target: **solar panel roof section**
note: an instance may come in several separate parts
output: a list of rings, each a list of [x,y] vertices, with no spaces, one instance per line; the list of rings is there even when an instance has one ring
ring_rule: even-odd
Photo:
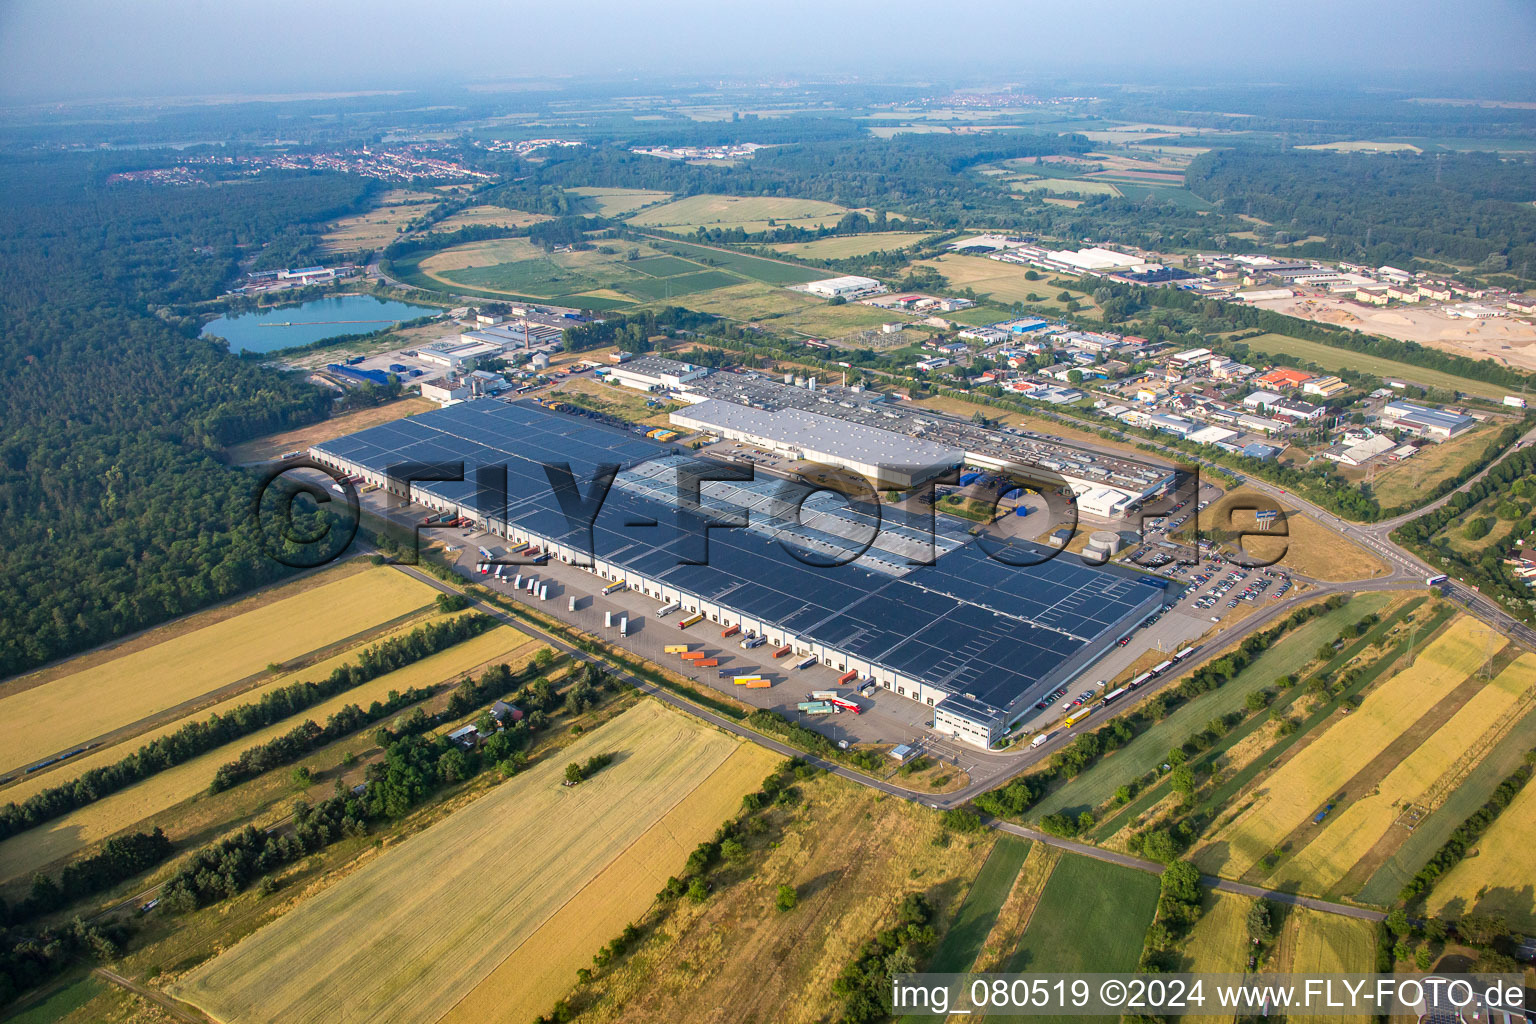
[[[696,538],[679,529],[681,512],[659,483],[672,471],[642,466],[632,487],[613,487],[593,525],[593,549],[599,557],[663,584],[778,625],[787,632],[1002,709],[1069,660],[1160,599],[1128,573],[1093,567],[1064,556],[1021,568],[989,558],[977,543],[968,543],[898,577],[857,565],[809,566],[783,549],[776,530],[710,529],[707,565],[679,564],[703,556]],[[464,461],[466,481],[418,484],[424,490],[526,531],[574,546],[585,543],[561,510],[541,464],[567,461],[584,496],[599,464],[627,464],[675,454],[675,450],[592,422],[522,403],[482,400],[389,423],[315,446],[324,455],[381,472],[402,462]],[[731,510],[758,501],[785,485],[779,480],[713,485],[726,497],[710,505]],[[506,498],[477,488],[474,472],[480,465],[506,465],[508,484]],[[857,520],[858,513],[833,499],[832,507],[812,503],[818,514]],[[806,536],[839,539],[831,532],[812,529]]]

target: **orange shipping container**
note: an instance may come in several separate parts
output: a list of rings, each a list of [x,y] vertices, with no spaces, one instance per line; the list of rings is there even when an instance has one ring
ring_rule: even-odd
[[[681,652],[680,657],[685,660],[697,661],[706,657],[703,651]]]
[[[693,662],[696,667],[715,667],[719,665],[719,659],[701,659]]]
[[[740,625],[732,625],[721,631],[721,637],[724,638],[732,636],[740,632]]]
[[[745,684],[746,688],[767,688],[772,686],[771,681],[764,679],[760,679]]]

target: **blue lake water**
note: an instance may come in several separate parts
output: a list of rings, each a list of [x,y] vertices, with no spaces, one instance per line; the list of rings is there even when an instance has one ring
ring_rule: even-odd
[[[437,312],[437,308],[378,298],[371,295],[346,295],[317,299],[294,305],[224,316],[210,322],[200,331],[203,336],[213,335],[227,339],[232,352],[267,352],[302,345],[337,336],[365,334],[386,328],[392,324]]]

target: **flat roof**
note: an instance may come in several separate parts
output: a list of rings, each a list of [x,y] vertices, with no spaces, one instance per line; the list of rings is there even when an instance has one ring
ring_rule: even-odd
[[[716,399],[708,400],[671,413],[674,422],[690,421],[707,429],[732,430],[753,434],[804,450],[827,454],[861,465],[922,468],[960,464],[966,455],[962,449],[797,408],[766,410]]]
[[[417,483],[419,490],[534,534],[585,550],[584,534],[565,519],[543,466],[566,461],[583,489],[601,463],[638,467],[619,475],[593,525],[593,556],[636,574],[773,625],[791,634],[1000,710],[1027,699],[1095,645],[1105,645],[1160,602],[1163,591],[1138,575],[1112,567],[1096,567],[1039,545],[1010,540],[1005,558],[1043,560],[1024,567],[993,558],[965,534],[940,547],[936,559],[898,574],[858,564],[818,565],[772,541],[782,523],[771,519],[766,529],[708,529],[706,559],[682,509],[645,485],[656,473],[644,466],[658,459],[692,458],[632,434],[521,402],[483,400],[425,413],[316,445],[313,450],[335,461],[380,473],[405,462],[464,461],[466,481]],[[475,469],[482,465],[507,466],[507,497],[477,488]],[[724,491],[706,483],[705,505],[722,513],[740,511]],[[771,487],[791,507],[810,488],[774,477]]]

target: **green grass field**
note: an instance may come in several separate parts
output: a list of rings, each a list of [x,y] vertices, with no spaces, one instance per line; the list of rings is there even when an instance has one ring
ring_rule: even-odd
[[[1048,177],[1011,181],[1010,188],[1015,191],[1024,192],[1043,191],[1053,194],[1091,196],[1102,195],[1117,196],[1121,193],[1118,185],[1106,182],[1067,178]]]
[[[1271,333],[1244,340],[1252,352],[1270,354],[1281,353],[1312,363],[1331,371],[1346,369],[1369,373],[1383,378],[1408,381],[1429,387],[1462,392],[1498,401],[1509,392],[1507,388],[1461,377],[1446,372],[1419,367],[1372,355],[1329,346],[1322,343]]]
[[[926,970],[936,973],[962,973],[970,969],[997,920],[998,914],[1014,883],[1030,847],[1029,841],[1005,835],[999,838],[987,860],[976,877],[952,925],[945,935]]]
[[[4,1017],[4,1024],[50,1024],[61,1019],[92,1000],[106,989],[104,983],[92,976],[86,976],[55,992],[47,998],[14,1015]]]
[[[627,293],[648,301],[664,301],[684,295],[730,287],[742,283],[740,278],[725,272],[713,270],[701,270],[697,272],[650,280],[634,280],[626,282],[620,287]]]
[[[828,271],[803,267],[742,253],[682,242],[656,239],[650,242],[656,249],[736,274],[748,279],[774,285],[800,284],[824,279],[830,275]]]
[[[1085,857],[1070,854],[1063,857],[1050,876],[1023,937],[1004,969],[1007,973],[1034,972],[1064,973],[1133,972],[1139,960],[1147,927],[1153,918],[1160,889],[1158,876]],[[1059,1020],[1081,1022],[1101,1018],[1063,1017]],[[1037,1017],[1042,1022],[1058,1020],[1051,1017]]]
[[[666,192],[631,189],[584,186],[568,189],[568,192],[584,197],[591,212],[607,217],[620,217],[644,207],[671,199],[672,193]]]

